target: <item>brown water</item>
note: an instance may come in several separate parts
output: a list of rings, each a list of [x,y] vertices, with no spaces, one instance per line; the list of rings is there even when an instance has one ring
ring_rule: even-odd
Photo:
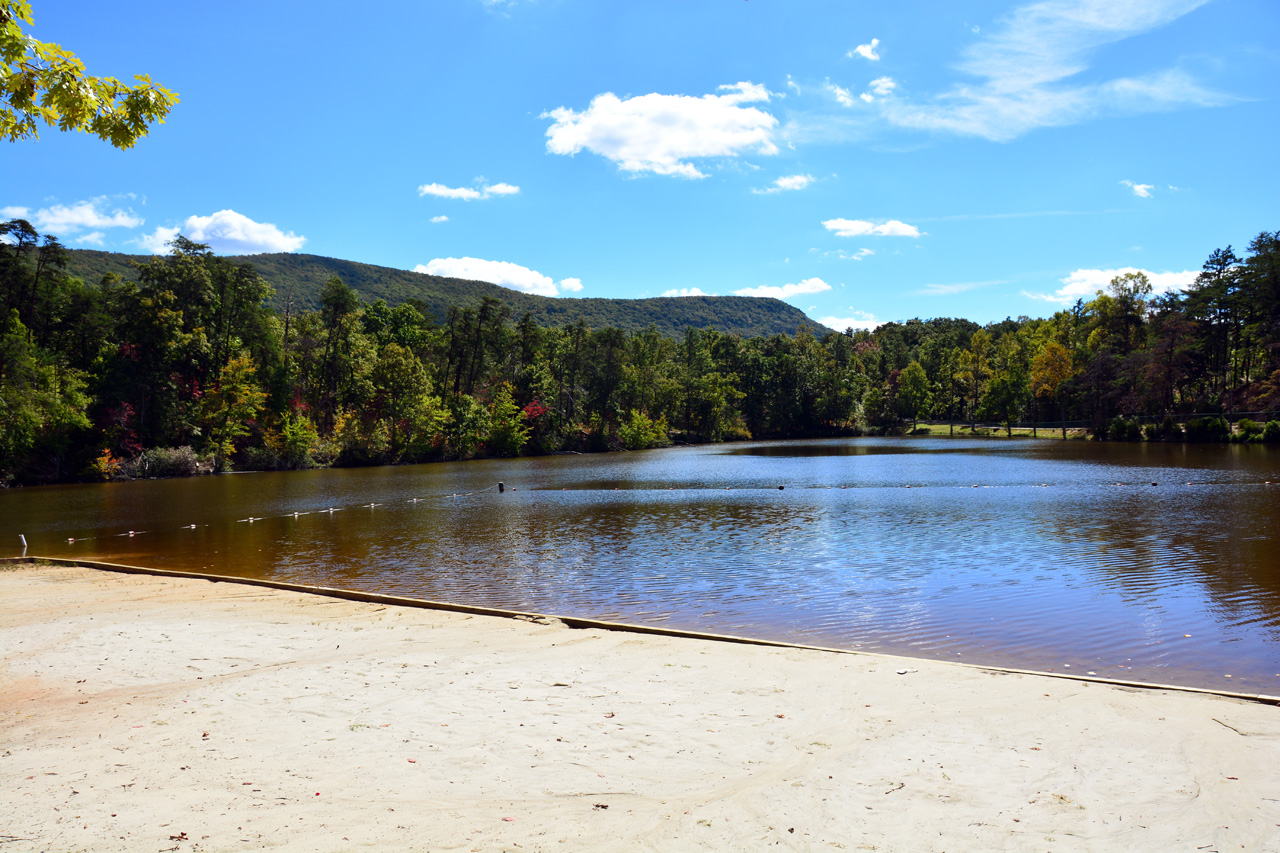
[[[1280,450],[1254,446],[1103,444],[1081,442],[867,438],[742,444],[629,453],[365,469],[246,474],[191,479],[24,489],[0,494],[0,555],[19,554],[18,533],[26,534],[30,553],[258,577],[568,615],[576,615],[945,659],[1280,694]]]

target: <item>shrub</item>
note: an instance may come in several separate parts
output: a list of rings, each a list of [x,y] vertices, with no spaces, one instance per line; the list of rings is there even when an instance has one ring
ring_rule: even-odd
[[[190,445],[176,448],[153,448],[144,451],[133,459],[119,463],[120,474],[133,479],[182,477],[192,476],[198,473],[198,458]]]
[[[1108,424],[1107,439],[1113,441],[1142,441],[1142,429],[1138,420],[1126,421],[1123,417],[1117,416]]]
[[[1263,425],[1256,422],[1245,417],[1236,423],[1239,440],[1243,442],[1255,441],[1260,440],[1263,432]]]
[[[1263,441],[1269,443],[1280,443],[1280,421],[1272,420],[1266,423],[1262,436]]]
[[[1230,425],[1223,417],[1206,417],[1188,421],[1185,426],[1187,440],[1194,442],[1226,442],[1230,440],[1231,432]]]
[[[293,469],[308,468],[315,464],[312,455],[320,443],[320,439],[313,423],[304,413],[288,412],[281,418],[279,431],[269,430],[264,437],[266,448],[273,458],[269,464],[261,467]]]
[[[656,422],[640,411],[632,409],[627,418],[619,427],[619,437],[624,447],[629,450],[635,450],[666,446],[671,443],[667,435],[667,422],[664,414]]]

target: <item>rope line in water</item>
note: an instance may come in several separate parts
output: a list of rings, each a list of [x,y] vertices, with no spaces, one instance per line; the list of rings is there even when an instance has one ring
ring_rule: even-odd
[[[201,527],[212,527],[210,523],[198,524],[193,523],[175,528],[123,532],[96,536],[69,537],[65,540],[67,544],[111,538],[133,538],[147,534],[171,532],[179,530],[195,530]],[[273,516],[251,516],[235,520],[235,524],[244,523],[252,525],[256,522],[291,518],[295,519],[309,515],[328,515],[350,509],[354,506],[331,507],[324,509],[292,512]],[[438,500],[470,497],[491,492],[502,483],[495,482],[492,486],[465,493],[453,493],[406,499],[402,503],[415,504]],[[944,488],[1049,488],[1049,483],[1034,484],[992,485],[974,484],[967,486],[933,486],[906,484],[900,488],[911,489]],[[1277,484],[1268,480],[1261,483],[1225,483],[1187,481],[1184,486],[1214,486],[1223,485],[1267,487]],[[1146,481],[1130,483],[1118,482],[1106,485],[1114,487],[1146,487]],[[740,487],[739,491],[784,490],[785,486],[770,487]],[[362,509],[374,509],[388,505],[384,503],[371,502],[357,506]],[[808,486],[812,490],[832,490],[833,486]],[[554,491],[554,489],[535,489],[529,491]],[[840,490],[847,490],[849,486],[841,485]],[[1158,482],[1150,482],[1150,486],[1158,486]],[[735,487],[724,487],[727,492]],[[869,488],[885,488],[882,486],[872,486]],[[618,487],[614,487],[611,491],[619,491]],[[674,486],[666,490],[675,490]]]

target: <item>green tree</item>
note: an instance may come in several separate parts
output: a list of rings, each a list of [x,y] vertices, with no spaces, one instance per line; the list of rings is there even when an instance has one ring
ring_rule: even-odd
[[[489,408],[488,431],[485,446],[488,455],[497,456],[518,456],[528,440],[530,432],[526,414],[514,400],[511,385],[505,382],[498,385]]]
[[[912,419],[912,432],[917,428],[920,413],[927,410],[930,404],[930,391],[928,378],[922,365],[917,361],[912,361],[902,372],[899,378],[898,400],[903,413]]]
[[[41,42],[24,33],[21,24],[33,25],[31,6],[27,0],[0,0],[0,137],[13,141],[38,138],[39,123],[64,131],[73,130],[91,133],[121,149],[131,148],[157,122],[161,123],[178,101],[178,95],[154,83],[145,75],[135,75],[135,87],[110,77],[89,76],[81,59],[56,44]]]
[[[962,383],[968,400],[972,431],[976,426],[978,404],[984,393],[986,382],[991,373],[989,355],[991,339],[986,330],[978,330],[972,334],[969,349],[961,351],[959,359],[959,369],[955,375]]]
[[[385,346],[372,370],[370,377],[374,390],[373,407],[388,428],[392,461],[398,460],[404,448],[426,424],[429,415],[439,411],[439,400],[431,396],[431,383],[422,364],[412,352],[396,343],[390,343]]]
[[[1051,398],[1057,394],[1061,386],[1072,374],[1072,364],[1070,354],[1065,348],[1056,342],[1050,341],[1038,353],[1032,363],[1031,381],[1033,392],[1037,398]],[[1062,438],[1066,438],[1065,401],[1060,406]]]
[[[258,388],[255,368],[251,357],[246,354],[232,359],[223,369],[216,383],[204,395],[202,409],[207,427],[207,438],[215,453],[215,470],[221,470],[226,459],[234,450],[234,439],[249,434],[249,424],[262,410],[267,395]]]

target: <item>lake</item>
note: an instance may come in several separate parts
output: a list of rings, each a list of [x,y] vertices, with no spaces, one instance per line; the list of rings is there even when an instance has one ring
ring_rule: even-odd
[[[375,468],[239,474],[189,479],[30,488],[0,492],[0,555],[19,555],[18,533],[26,535],[30,553],[281,580],[507,608],[623,621],[941,659],[1280,695],[1280,449],[1245,445],[1119,444],[1044,440],[859,438],[732,444],[626,453]]]

